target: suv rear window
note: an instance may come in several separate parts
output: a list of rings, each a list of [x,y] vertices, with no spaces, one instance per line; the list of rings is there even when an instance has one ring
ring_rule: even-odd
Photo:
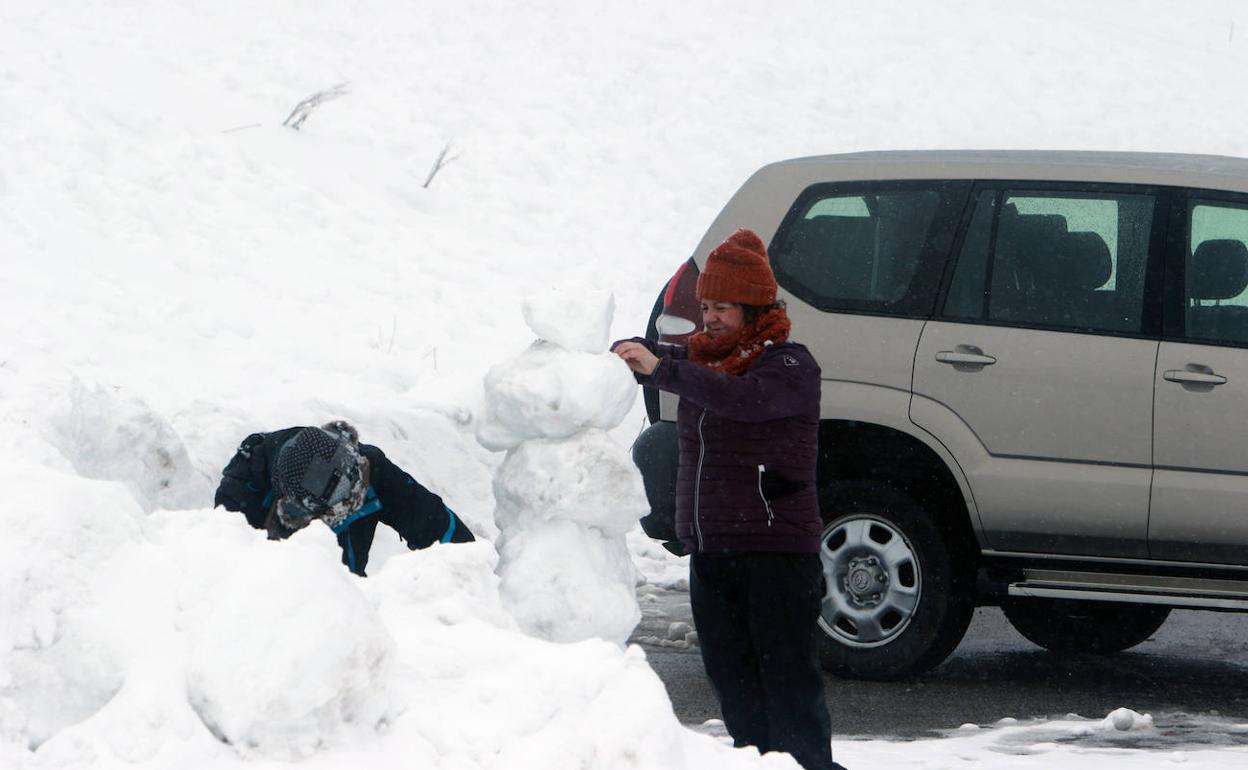
[[[1248,344],[1248,206],[1212,201],[1189,202],[1190,229],[1185,268],[1186,301],[1185,306],[1187,338],[1196,342],[1239,345]]]
[[[1142,332],[1147,266],[1155,203],[1152,195],[1007,190],[1000,194],[988,191],[981,194],[955,271],[944,313],[954,319],[1083,331],[1133,334]]]
[[[820,309],[924,317],[931,315],[941,273],[971,183],[938,181],[914,183],[854,183],[812,186],[801,194],[783,222],[769,250],[779,283],[794,295]]]

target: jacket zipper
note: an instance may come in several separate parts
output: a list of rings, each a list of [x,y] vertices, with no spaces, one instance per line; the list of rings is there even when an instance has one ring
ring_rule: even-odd
[[[705,444],[702,429],[706,414],[705,408],[698,421],[699,450],[699,456],[695,481],[694,504],[694,526],[697,539],[699,553],[704,549],[703,537],[700,525],[700,487],[705,449]]]
[[[766,498],[762,486],[762,478],[765,471],[765,465],[760,464],[758,467],[758,489],[760,497],[765,507],[767,514],[767,521],[768,527],[772,526],[774,519],[774,513],[769,501]]]

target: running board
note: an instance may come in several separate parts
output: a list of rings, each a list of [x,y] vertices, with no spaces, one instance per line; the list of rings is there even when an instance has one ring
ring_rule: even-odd
[[[1022,580],[1008,585],[1007,591],[1010,596],[1036,597],[1155,604],[1179,607],[1248,611],[1248,581],[1070,571],[1035,569],[1024,569]]]

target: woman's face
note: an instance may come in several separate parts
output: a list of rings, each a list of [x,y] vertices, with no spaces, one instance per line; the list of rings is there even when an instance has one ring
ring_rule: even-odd
[[[744,314],[742,305],[736,303],[705,299],[701,303],[701,311],[704,330],[708,336],[715,338],[734,333],[744,325]]]

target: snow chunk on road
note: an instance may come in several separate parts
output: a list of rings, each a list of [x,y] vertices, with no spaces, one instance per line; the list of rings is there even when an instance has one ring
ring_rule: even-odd
[[[1103,727],[1111,727],[1115,730],[1124,732],[1149,730],[1153,729],[1153,718],[1147,714],[1141,714],[1128,708],[1119,708],[1109,713],[1101,723]]]

